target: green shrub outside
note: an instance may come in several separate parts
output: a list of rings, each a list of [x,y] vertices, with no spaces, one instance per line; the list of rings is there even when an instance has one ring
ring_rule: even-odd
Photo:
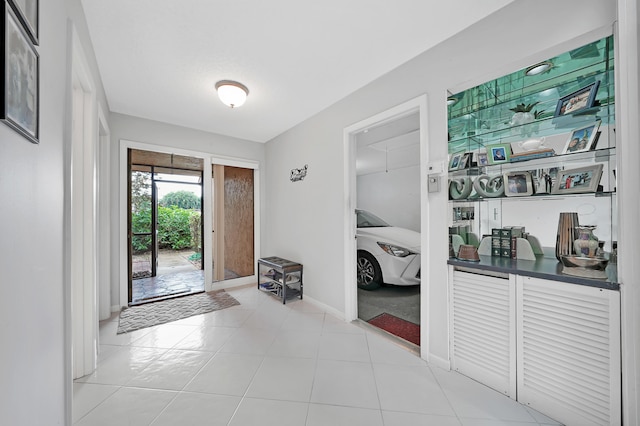
[[[168,248],[174,250],[180,250],[190,248],[199,249],[200,241],[200,212],[181,208],[174,205],[169,207],[158,206],[158,242],[159,248]],[[151,228],[151,212],[150,208],[145,208],[132,214],[132,228],[133,232],[150,232]],[[140,237],[134,237],[132,241],[132,249],[137,253],[151,250],[151,236],[142,236]]]

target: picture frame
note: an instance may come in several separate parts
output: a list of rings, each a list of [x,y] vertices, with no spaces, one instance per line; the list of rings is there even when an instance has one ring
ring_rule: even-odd
[[[511,145],[508,143],[504,144],[498,144],[490,145],[486,147],[488,160],[489,165],[493,165],[498,164],[507,163],[510,161],[511,151]]]
[[[601,178],[603,168],[603,164],[594,164],[589,166],[578,168],[559,171],[557,178],[552,190],[552,194],[562,194],[585,193],[596,192]]]
[[[534,194],[550,194],[552,190],[553,186],[557,180],[558,172],[562,169],[559,167],[551,167],[549,168],[545,168],[530,170],[529,171],[531,174],[533,181],[534,190]]]
[[[8,0],[10,4],[24,28],[33,44],[38,46],[39,42],[39,0]]]
[[[473,153],[469,152],[465,152],[461,157],[459,163],[458,170],[462,170],[471,167],[471,165]]]
[[[601,121],[597,120],[594,124],[576,129],[572,131],[563,149],[562,154],[566,154],[589,151],[593,148],[594,141],[596,140]]]
[[[464,151],[459,151],[461,152],[453,153],[450,158],[448,170],[450,171],[454,171],[459,169],[462,158],[463,157],[465,153]]]
[[[596,81],[574,92],[559,99],[555,110],[554,117],[576,114],[577,113],[593,107],[595,103],[596,94],[599,87],[600,81],[596,79]]]
[[[485,166],[489,165],[488,156],[486,152],[481,152],[477,154],[477,160],[478,166]]]
[[[504,192],[505,196],[510,197],[531,196],[534,192],[533,179],[531,173],[527,171],[513,171],[503,174],[503,180],[505,183],[504,188],[505,188]]]
[[[39,56],[24,29],[21,25],[13,9],[6,2],[2,2],[3,14],[3,24],[1,30],[0,44],[2,48],[2,75],[3,96],[0,108],[0,120],[34,143],[38,143],[39,139]]]

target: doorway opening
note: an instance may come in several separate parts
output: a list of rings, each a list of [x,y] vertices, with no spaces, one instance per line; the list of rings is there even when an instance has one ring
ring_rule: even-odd
[[[355,133],[356,157],[356,174],[357,300],[358,318],[415,345],[420,346],[421,207],[420,190],[420,117],[419,111],[374,124]]]
[[[129,243],[128,252],[129,268],[128,303],[132,305],[150,302],[204,291],[202,199],[203,160],[191,157],[133,149],[128,149],[128,227]]]

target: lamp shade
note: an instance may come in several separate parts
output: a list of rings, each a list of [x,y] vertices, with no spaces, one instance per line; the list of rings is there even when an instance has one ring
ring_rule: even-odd
[[[216,83],[216,90],[221,101],[226,105],[232,108],[239,107],[245,103],[249,91],[246,86],[238,82],[227,80],[223,80]]]

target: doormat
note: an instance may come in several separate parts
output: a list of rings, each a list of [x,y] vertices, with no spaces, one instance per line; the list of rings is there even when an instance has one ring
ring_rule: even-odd
[[[420,344],[420,326],[387,313],[383,313],[366,322],[392,334],[419,346]]]
[[[196,315],[223,309],[240,304],[237,300],[223,290],[201,293],[169,299],[151,303],[123,308],[120,313],[117,334],[127,333],[133,331],[185,318]]]

